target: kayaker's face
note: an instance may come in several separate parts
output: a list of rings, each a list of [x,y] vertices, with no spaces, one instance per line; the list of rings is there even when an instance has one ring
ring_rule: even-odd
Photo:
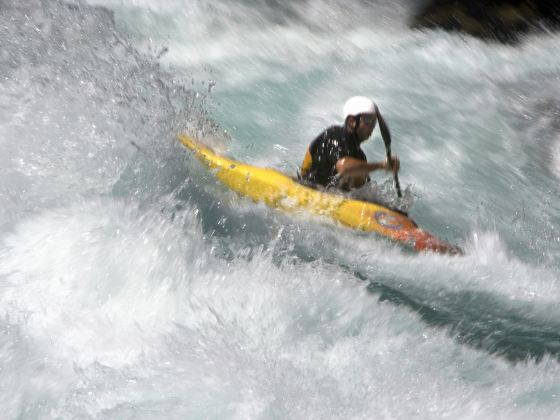
[[[356,129],[356,133],[360,141],[364,141],[370,137],[375,127],[377,120],[376,115],[372,114],[362,114],[359,119],[359,123]]]

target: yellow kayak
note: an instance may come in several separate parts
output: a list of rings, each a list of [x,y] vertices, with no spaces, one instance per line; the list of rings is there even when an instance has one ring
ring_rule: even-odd
[[[177,136],[182,144],[192,151],[198,160],[205,166],[224,184],[234,191],[257,202],[263,202],[270,207],[279,209],[285,212],[305,211],[314,214],[327,217],[348,227],[368,232],[373,232],[404,244],[418,251],[429,250],[442,253],[457,254],[462,252],[458,247],[438,238],[418,227],[414,221],[400,213],[377,204],[351,199],[317,190],[300,184],[288,176],[273,169],[251,166],[217,154],[208,147],[201,144],[184,133]]]

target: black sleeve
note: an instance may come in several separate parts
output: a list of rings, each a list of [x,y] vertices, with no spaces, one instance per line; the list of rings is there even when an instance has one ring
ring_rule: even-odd
[[[332,126],[325,130],[314,139],[309,148],[312,160],[311,169],[309,174],[309,178],[318,183],[324,185],[328,183],[330,178],[336,174],[335,166],[339,159],[348,155],[343,140],[344,132],[342,127]]]
[[[325,141],[324,143],[325,149],[322,155],[326,158],[329,165],[334,168],[339,160],[344,157],[349,155],[349,151],[344,146],[343,137],[342,139],[343,133],[340,127],[331,127],[325,131]]]

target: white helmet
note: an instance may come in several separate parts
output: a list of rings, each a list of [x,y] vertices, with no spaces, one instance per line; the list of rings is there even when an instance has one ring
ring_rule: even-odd
[[[346,101],[343,110],[343,117],[345,121],[348,116],[356,116],[360,114],[372,114],[376,115],[376,106],[374,102],[370,99],[366,97],[362,96],[354,96]]]

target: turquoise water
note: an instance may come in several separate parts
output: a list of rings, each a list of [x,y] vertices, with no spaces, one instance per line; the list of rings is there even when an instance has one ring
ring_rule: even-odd
[[[406,26],[412,3],[319,1],[291,2],[239,1],[170,1],[160,4],[137,0],[58,3],[31,1],[0,3],[0,335],[0,404],[5,418],[463,418],[491,419],[558,418],[559,377],[560,169],[559,37],[555,35],[531,35],[518,47],[489,44],[455,34],[410,31]],[[198,165],[178,143],[174,134],[183,129],[196,133],[236,159],[294,172],[310,140],[328,125],[339,122],[342,103],[354,93],[374,97],[393,131],[393,150],[402,160],[401,185],[407,192],[411,216],[423,227],[462,246],[467,253],[463,258],[411,253],[389,242],[304,215],[288,216],[233,195]],[[377,130],[364,149],[371,159],[383,159],[384,147]],[[392,194],[386,175],[377,173],[374,180]]]

